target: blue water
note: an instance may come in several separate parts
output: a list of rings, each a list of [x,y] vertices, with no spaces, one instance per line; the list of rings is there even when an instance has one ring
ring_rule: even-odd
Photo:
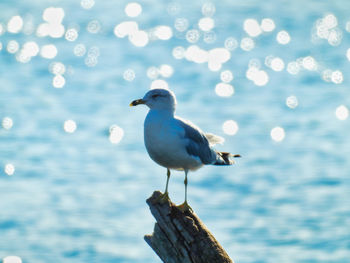
[[[147,111],[144,107],[129,108],[130,101],[142,97],[153,81],[147,75],[147,69],[167,63],[175,71],[170,78],[161,77],[177,95],[178,105],[177,114],[194,122],[204,130],[224,137],[226,141],[216,149],[242,154],[242,158],[232,167],[205,167],[189,175],[189,203],[230,255],[237,262],[348,262],[350,257],[350,141],[349,137],[350,119],[334,114],[339,106],[350,107],[350,63],[346,55],[350,45],[350,33],[346,30],[350,12],[349,1],[213,1],[216,40],[211,43],[204,42],[203,33],[197,43],[189,43],[185,37],[186,32],[178,32],[173,25],[177,18],[188,18],[189,29],[198,29],[197,21],[204,16],[201,11],[204,1],[141,1],[142,13],[136,18],[127,17],[124,11],[127,1],[98,1],[89,9],[84,9],[79,1],[9,1],[1,0],[0,5],[0,23],[4,29],[12,16],[22,16],[25,25],[31,20],[34,30],[0,33],[0,121],[7,117],[14,122],[10,129],[0,128],[0,259],[13,254],[28,263],[55,262],[161,262],[143,240],[143,235],[152,233],[154,221],[145,202],[154,190],[164,190],[167,171],[151,161],[143,145],[143,121]],[[229,36],[239,41],[248,36],[242,26],[247,18],[257,19],[271,18],[277,27],[254,38],[255,48],[246,52],[239,47],[231,52],[231,57],[219,71],[210,71],[206,63],[199,64],[183,59],[175,59],[171,53],[177,45],[186,48],[194,44],[205,50],[222,47]],[[173,35],[169,40],[150,41],[145,47],[136,47],[126,38],[118,38],[113,34],[114,27],[124,21],[137,21],[140,29],[146,30],[161,25],[172,27]],[[74,42],[64,38],[38,37],[35,30],[43,21],[43,11],[50,6],[63,8],[65,15],[62,22],[66,29],[75,27],[80,35]],[[52,60],[36,55],[27,64],[16,60],[16,55],[6,50],[11,39],[17,41],[20,49],[27,41],[35,41],[39,47],[53,43],[59,52]],[[331,13],[338,23],[333,28],[340,36],[340,42],[330,45],[326,39],[314,38],[317,19],[323,18]],[[251,59],[258,59],[269,78],[265,86],[257,86],[245,76]],[[230,70],[235,77],[231,82],[235,90],[233,96],[221,97],[214,92],[222,70]],[[180,204],[184,196],[183,173],[174,171],[170,183],[170,198]],[[319,65],[315,71],[303,69],[295,75],[288,72],[287,63],[312,56]],[[55,89],[49,67],[52,62],[60,62],[65,65],[65,86]],[[281,71],[275,71],[263,63],[268,55],[282,58],[286,67]],[[125,132],[119,143],[114,144],[109,141],[109,127],[115,124]],[[322,78],[325,69],[342,72],[343,79],[338,84]],[[233,136],[225,133],[221,125],[228,120],[235,120],[240,130]],[[269,134],[274,127],[283,127],[285,138],[277,143]],[[286,29],[292,40],[284,46],[276,41],[276,34]],[[72,134],[63,129],[64,121],[72,119],[78,127]],[[96,19],[101,27],[97,33],[88,32],[87,24]],[[293,95],[298,98],[298,106],[293,109],[286,106],[286,98]],[[87,52],[83,57],[74,55],[74,46],[84,44]],[[89,55],[97,49],[99,53],[94,65],[88,64]],[[136,77],[126,80],[123,75],[130,68]],[[9,163],[15,168],[14,174],[5,169]]]

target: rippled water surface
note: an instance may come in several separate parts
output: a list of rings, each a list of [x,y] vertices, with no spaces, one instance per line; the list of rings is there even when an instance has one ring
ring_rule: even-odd
[[[143,235],[152,233],[154,221],[145,202],[154,190],[163,189],[166,181],[166,170],[151,161],[143,145],[143,121],[148,109],[144,107],[129,108],[130,101],[142,97],[147,90],[157,87],[170,88],[176,93],[178,102],[177,115],[192,121],[204,130],[225,137],[225,143],[216,149],[242,154],[242,158],[232,167],[207,166],[189,175],[189,203],[236,262],[347,262],[350,257],[350,154],[349,123],[350,93],[350,4],[346,1],[195,1],[142,1],[138,2],[85,0],[8,1],[2,0],[0,4],[0,257],[6,263],[12,262],[7,256],[16,256],[15,262],[110,262],[161,262],[143,240]],[[182,203],[184,194],[183,172],[173,172],[170,184],[170,196],[175,203]]]

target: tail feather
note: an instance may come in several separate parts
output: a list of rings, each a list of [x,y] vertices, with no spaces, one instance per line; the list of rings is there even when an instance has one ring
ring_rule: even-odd
[[[237,158],[242,156],[238,154],[236,154],[234,155],[228,152],[217,152],[218,157],[214,165],[231,165],[235,163],[233,159],[231,158]]]

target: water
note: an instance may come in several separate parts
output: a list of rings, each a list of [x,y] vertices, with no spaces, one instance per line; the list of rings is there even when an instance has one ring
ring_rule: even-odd
[[[178,101],[178,115],[191,120],[204,130],[225,137],[225,144],[216,148],[243,155],[234,167],[206,167],[189,175],[189,203],[236,262],[346,262],[350,256],[350,187],[349,96],[349,57],[350,5],[345,1],[279,1],[234,3],[230,1],[202,2],[175,1],[170,3],[155,1],[140,2],[143,11],[136,17],[129,17],[123,12],[128,1],[1,1],[0,6],[0,118],[3,126],[0,131],[0,237],[0,259],[13,254],[27,262],[161,262],[143,240],[143,235],[151,233],[154,221],[144,201],[152,192],[165,187],[166,171],[152,162],[144,149],[142,125],[147,110],[141,106],[136,108],[127,107],[131,100],[139,98],[152,86],[168,86],[176,93]],[[170,182],[170,196],[175,203],[182,203],[184,194],[183,173],[174,172]],[[125,21],[137,21],[139,30],[129,39],[115,36],[114,27]],[[222,50],[208,60],[208,50],[226,47],[230,52]],[[137,15],[141,10],[129,7],[128,15]],[[50,24],[49,30],[38,29],[42,23]],[[183,51],[195,44],[184,59]],[[208,17],[198,27],[198,22],[204,15]],[[36,32],[53,36],[39,37]]]

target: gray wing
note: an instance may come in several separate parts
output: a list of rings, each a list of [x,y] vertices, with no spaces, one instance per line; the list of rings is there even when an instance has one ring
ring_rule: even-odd
[[[199,157],[203,164],[211,164],[215,162],[217,158],[217,156],[216,152],[212,149],[210,147],[208,140],[203,132],[197,127],[193,124],[187,121],[177,118],[177,119],[182,127],[183,127],[185,131],[184,138],[187,139],[187,143],[186,148],[187,153],[193,156]]]

